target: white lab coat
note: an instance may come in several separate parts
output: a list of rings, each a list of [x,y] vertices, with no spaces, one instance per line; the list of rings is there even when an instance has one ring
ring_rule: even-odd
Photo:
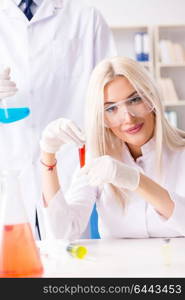
[[[41,198],[39,175],[34,176],[32,172],[39,172],[39,141],[42,130],[50,121],[60,117],[68,118],[76,122],[78,126],[83,127],[83,110],[86,90],[91,72],[96,64],[105,57],[117,55],[111,32],[100,14],[95,8],[85,6],[78,0],[44,0],[31,21],[29,22],[23,13],[16,5],[14,1],[7,0],[0,7],[0,62],[11,67],[11,77],[16,82],[19,92],[13,97],[7,101],[8,105],[15,106],[28,106],[31,111],[30,116],[24,120],[9,125],[1,126],[0,136],[4,143],[2,150],[7,149],[14,162],[19,160],[19,166],[23,166],[24,174],[22,182],[24,198],[31,223],[34,224],[35,218],[35,202]],[[68,186],[74,169],[78,160],[78,151],[73,145],[63,147],[58,158],[62,158],[62,181],[64,189]],[[1,159],[2,166],[6,160]]]
[[[163,183],[155,174],[155,143],[152,138],[149,142],[142,147],[142,155],[135,162],[126,146],[123,152],[123,162],[131,166],[135,167],[141,172],[160,184],[168,191],[171,198],[175,205],[174,211],[168,220],[163,217],[148,203],[135,192],[127,191],[128,203],[125,210],[120,204],[112,195],[106,183],[101,191],[97,188],[88,186],[86,175],[82,177],[78,176],[78,171],[74,178],[73,183],[68,193],[64,196],[61,190],[58,191],[54,198],[50,201],[49,206],[45,209],[52,233],[59,238],[78,239],[81,235],[86,226],[94,204],[96,201],[98,216],[98,225],[101,238],[136,238],[159,237],[172,237],[185,236],[185,186],[184,182],[185,174],[185,149],[178,151],[171,151],[163,146],[163,170],[164,178]]]

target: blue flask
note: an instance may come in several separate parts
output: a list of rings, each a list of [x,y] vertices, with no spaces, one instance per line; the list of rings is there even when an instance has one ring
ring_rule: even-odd
[[[15,122],[25,118],[26,117],[30,114],[30,109],[27,107],[9,108],[7,108],[3,107],[5,108],[0,108],[0,123],[4,123],[5,124]]]

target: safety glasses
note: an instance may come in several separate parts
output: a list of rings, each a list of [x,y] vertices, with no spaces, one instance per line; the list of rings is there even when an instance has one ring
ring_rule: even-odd
[[[154,106],[147,100],[136,93],[131,97],[127,99],[121,100],[120,101],[109,104],[105,104],[104,108],[104,112],[105,126],[108,127],[116,127],[120,125],[124,120],[125,118],[125,114],[128,113],[132,116],[135,117],[142,117],[148,114],[152,111],[154,110]]]

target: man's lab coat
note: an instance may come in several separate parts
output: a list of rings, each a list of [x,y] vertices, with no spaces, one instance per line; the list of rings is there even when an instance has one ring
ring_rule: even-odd
[[[23,195],[30,221],[33,226],[35,222],[35,207],[41,204],[41,187],[39,171],[39,142],[42,130],[51,121],[62,116],[70,119],[83,129],[83,119],[85,96],[90,74],[97,63],[105,57],[117,55],[111,32],[101,15],[95,8],[85,6],[78,0],[44,0],[30,22],[16,5],[14,1],[8,0],[1,3],[0,10],[0,63],[11,67],[11,77],[16,83],[19,90],[15,96],[7,100],[8,106],[28,106],[31,111],[30,116],[23,120],[7,125],[1,125],[0,130],[1,147],[0,154],[1,169],[6,168],[8,160],[10,165],[23,170],[21,182]],[[58,164],[61,164],[61,183],[64,189],[68,187],[73,171],[78,163],[78,151],[74,145],[63,146],[58,158]],[[44,230],[41,222],[41,230]]]

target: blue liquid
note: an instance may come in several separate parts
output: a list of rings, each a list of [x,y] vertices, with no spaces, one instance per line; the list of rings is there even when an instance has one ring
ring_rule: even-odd
[[[20,108],[11,108],[3,109],[5,108],[0,108],[0,123],[10,123],[18,121],[25,118],[26,117],[30,114],[30,109],[27,107],[22,107]]]

